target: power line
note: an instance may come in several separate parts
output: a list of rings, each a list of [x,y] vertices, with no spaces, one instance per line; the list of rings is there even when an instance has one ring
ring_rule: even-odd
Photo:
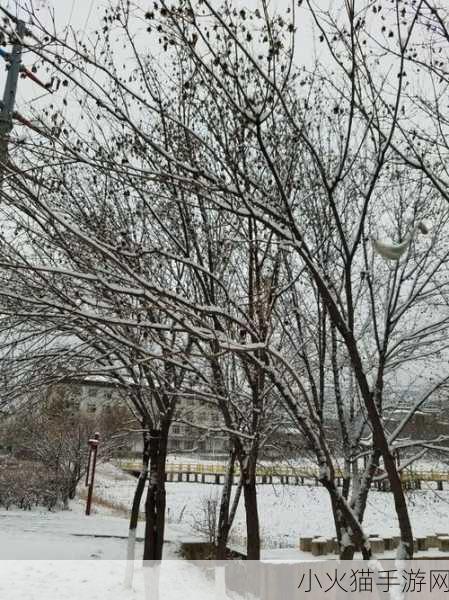
[[[90,7],[84,25],[82,33],[80,40],[80,43],[82,43],[87,30],[87,26],[93,9],[94,1],[95,0],[91,0]],[[78,127],[81,118],[82,110],[83,107],[81,107],[80,114],[78,115],[74,129],[76,130]]]
[[[85,33],[86,33],[87,26],[93,9],[94,1],[95,0],[91,0],[90,6],[85,23],[83,28],[83,32],[82,36],[81,41],[83,41]]]
[[[72,0],[72,4],[69,17],[68,22],[67,28],[70,28],[72,18],[75,4],[75,0]]]

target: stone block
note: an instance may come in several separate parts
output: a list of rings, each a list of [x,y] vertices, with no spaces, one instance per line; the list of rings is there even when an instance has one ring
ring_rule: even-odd
[[[300,545],[300,550],[306,552],[311,552],[312,548],[312,542],[313,538],[307,537],[301,537],[299,547]]]
[[[385,551],[385,547],[383,538],[375,537],[377,538],[369,538],[370,547],[373,554],[380,554],[384,552]]]
[[[321,556],[327,553],[327,540],[324,538],[316,538],[312,540],[311,547],[312,555],[315,556]]]
[[[426,551],[428,550],[428,546],[427,537],[417,537],[415,541],[415,550],[418,551]]]
[[[445,552],[449,552],[449,536],[440,536],[439,538],[438,536],[439,549],[440,551]]]

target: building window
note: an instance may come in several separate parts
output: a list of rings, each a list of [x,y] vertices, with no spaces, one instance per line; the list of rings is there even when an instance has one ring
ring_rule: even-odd
[[[179,425],[173,425],[172,428],[172,433],[174,434],[178,434],[180,433],[180,429]]]
[[[91,387],[93,388],[89,388],[88,393],[89,397],[93,397],[92,398],[96,397],[98,393],[98,389]]]
[[[95,413],[97,409],[96,404],[91,402],[89,402],[87,406],[87,411],[91,413]]]

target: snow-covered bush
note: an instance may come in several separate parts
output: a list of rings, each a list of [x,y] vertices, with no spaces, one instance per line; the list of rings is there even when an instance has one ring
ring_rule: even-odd
[[[62,474],[56,477],[41,465],[33,461],[21,461],[14,459],[8,459],[0,463],[0,506],[5,508],[16,507],[26,510],[30,510],[35,506],[42,506],[51,510],[57,507],[63,507],[67,500],[68,486]]]
[[[193,516],[192,529],[196,532],[207,538],[207,541],[211,544],[215,545],[217,540],[218,519],[219,511],[219,501],[217,497],[212,496],[201,497],[201,506],[200,513]]]
[[[65,505],[75,497],[77,485],[84,476],[88,460],[88,440],[96,430],[101,434],[98,457],[100,461],[109,457],[123,445],[120,433],[128,419],[128,412],[120,407],[102,410],[95,414],[85,413],[74,404],[65,388],[50,399],[43,398],[32,407],[25,406],[8,419],[4,426],[4,438],[10,453],[10,457],[21,461],[21,470],[28,465],[33,465],[30,475],[34,485],[45,497],[39,496],[41,501],[47,497],[46,504],[55,505],[55,495]],[[18,474],[19,481],[22,476]]]

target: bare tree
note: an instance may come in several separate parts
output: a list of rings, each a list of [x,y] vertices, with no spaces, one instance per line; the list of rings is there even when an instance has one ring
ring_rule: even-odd
[[[357,547],[366,547],[360,523],[335,485],[332,459],[320,419],[320,405],[315,406],[304,387],[303,376],[286,361],[264,329],[245,322],[235,295],[231,306],[218,301],[198,304],[187,287],[200,273],[211,274],[210,266],[174,237],[170,229],[191,228],[198,224],[173,217],[173,205],[190,204],[195,219],[201,219],[202,206],[221,212],[243,225],[251,221],[291,252],[294,267],[303,270],[305,281],[314,286],[321,317],[329,321],[335,391],[340,387],[336,371],[339,343],[349,366],[373,436],[369,476],[381,458],[393,493],[402,542],[401,556],[412,557],[413,537],[404,492],[382,417],[386,370],[407,352],[407,338],[391,339],[409,306],[407,292],[418,303],[425,298],[433,275],[431,266],[424,286],[413,289],[413,278],[422,268],[396,266],[388,272],[386,304],[380,306],[373,269],[379,268],[367,239],[376,220],[380,227],[391,228],[398,242],[408,235],[406,216],[414,227],[436,208],[433,190],[442,188],[434,177],[425,196],[434,208],[428,211],[426,204],[410,206],[400,195],[387,211],[382,196],[398,178],[397,194],[403,184],[422,186],[410,161],[399,172],[395,162],[397,155],[405,162],[396,139],[403,132],[402,101],[407,92],[404,71],[415,29],[420,23],[417,11],[405,26],[400,9],[395,11],[385,27],[396,28],[397,49],[391,60],[398,77],[394,84],[386,84],[385,69],[375,67],[383,48],[370,58],[365,23],[370,7],[358,14],[352,2],[337,6],[336,12],[321,12],[309,3],[302,10],[315,24],[330,61],[295,66],[296,6],[293,2],[274,15],[264,0],[257,10],[237,9],[228,1],[219,7],[208,0],[170,5],[163,1],[152,11],[122,3],[106,8],[104,30],[88,45],[47,30],[32,10],[30,16],[37,31],[51,35],[52,44],[33,50],[81,96],[86,133],[80,135],[70,118],[59,111],[50,115],[61,135],[56,140],[43,116],[43,130],[47,132],[46,156],[30,145],[17,159],[17,169],[31,165],[26,178],[10,166],[11,178],[2,195],[8,206],[21,209],[25,231],[31,241],[37,233],[26,221],[31,217],[40,230],[50,226],[59,240],[64,232],[64,242],[72,257],[83,240],[83,271],[42,268],[22,254],[19,264],[5,261],[6,272],[27,270],[65,281],[76,290],[90,283],[126,301],[129,308],[144,300],[172,319],[174,327],[212,349],[212,357],[222,348],[241,356],[272,383],[317,454],[321,479],[356,538]],[[74,164],[108,176],[114,187],[105,198],[103,213],[96,209],[75,222],[67,208],[67,198],[82,206],[81,194],[71,192],[74,175],[67,166],[61,168],[55,159]],[[128,209],[144,231],[151,214],[153,239],[138,250],[139,241],[123,236],[118,243],[115,225],[104,228],[112,198],[127,186],[134,190]],[[136,68],[129,80],[124,77],[109,35],[112,26],[131,53]],[[408,340],[435,343],[446,323],[428,323],[424,331],[415,317],[409,320]],[[148,22],[149,33],[159,40],[163,53],[157,62],[135,40],[140,17]],[[137,261],[158,255],[171,274],[160,284],[156,272],[141,272]],[[93,317],[72,304],[52,303],[57,314],[92,320],[99,329],[102,315]],[[41,168],[47,173],[47,192],[56,191],[52,203],[40,196],[36,173]],[[135,326],[136,316],[128,314],[116,314],[122,326]],[[242,325],[253,338],[245,344],[234,330]],[[330,240],[331,260],[323,263],[322,244]],[[139,327],[157,331],[161,321],[139,322]],[[169,81],[156,65],[171,68]],[[309,406],[305,417],[298,398]],[[58,168],[48,169],[50,155]],[[413,261],[415,244],[407,244]],[[49,306],[48,300],[40,296],[38,304]],[[143,196],[144,211],[135,211]],[[91,220],[97,223],[95,231],[88,227]],[[182,285],[179,274],[189,274]]]
[[[84,475],[87,465],[88,446],[87,441],[95,431],[101,431],[102,439],[99,455],[99,460],[106,460],[123,446],[123,432],[128,425],[129,415],[124,407],[117,407],[113,413],[105,408],[98,411],[95,415],[83,413],[76,404],[69,389],[65,386],[56,393],[52,393],[39,402],[35,398],[32,406],[25,404],[12,415],[5,424],[6,432],[5,440],[13,454],[43,465],[59,486],[60,499],[66,506],[69,499],[74,499],[78,484]]]

